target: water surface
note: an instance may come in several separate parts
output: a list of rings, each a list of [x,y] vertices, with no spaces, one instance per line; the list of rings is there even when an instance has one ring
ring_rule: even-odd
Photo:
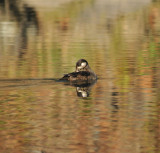
[[[0,3],[0,115],[0,153],[92,153],[160,153],[160,105],[159,101],[160,81],[160,1],[156,0],[124,0],[120,1],[116,0],[111,1],[99,0],[58,0],[54,2],[50,0],[43,1],[27,0],[29,1],[11,0],[1,0]],[[78,86],[64,82],[57,81],[64,74],[75,71],[75,63],[81,58],[85,58],[98,76],[98,81],[90,86]]]

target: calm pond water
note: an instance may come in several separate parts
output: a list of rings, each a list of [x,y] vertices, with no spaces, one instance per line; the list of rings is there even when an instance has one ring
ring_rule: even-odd
[[[0,0],[0,153],[160,153],[160,0],[114,0],[110,1],[104,0],[28,0]],[[63,74],[75,71],[75,63],[81,58],[85,58],[98,76],[98,81],[90,86],[77,86],[57,81]]]

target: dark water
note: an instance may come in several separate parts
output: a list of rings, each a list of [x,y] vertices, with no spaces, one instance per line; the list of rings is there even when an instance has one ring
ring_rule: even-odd
[[[0,0],[0,153],[160,153],[160,0],[114,0],[110,1],[100,0],[50,0],[40,1],[30,0],[26,1],[14,0]],[[90,86],[78,86],[56,81],[64,74],[75,70],[75,64],[79,58],[85,58],[98,76],[98,81]]]

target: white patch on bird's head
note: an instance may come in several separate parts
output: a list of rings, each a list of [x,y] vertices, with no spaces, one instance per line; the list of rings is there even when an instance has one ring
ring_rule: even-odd
[[[80,66],[76,67],[79,69],[83,69],[87,64],[86,62],[82,62]]]

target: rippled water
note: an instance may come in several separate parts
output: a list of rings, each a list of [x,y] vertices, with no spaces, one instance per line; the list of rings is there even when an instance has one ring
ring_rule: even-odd
[[[110,1],[100,0],[38,0],[26,0],[22,1],[18,0],[0,0],[0,153],[160,153],[160,97],[159,93],[160,89],[160,0],[114,0]],[[85,58],[98,76],[98,81],[90,86],[77,86],[66,83],[57,81],[63,74],[75,71],[75,63],[81,58]]]

